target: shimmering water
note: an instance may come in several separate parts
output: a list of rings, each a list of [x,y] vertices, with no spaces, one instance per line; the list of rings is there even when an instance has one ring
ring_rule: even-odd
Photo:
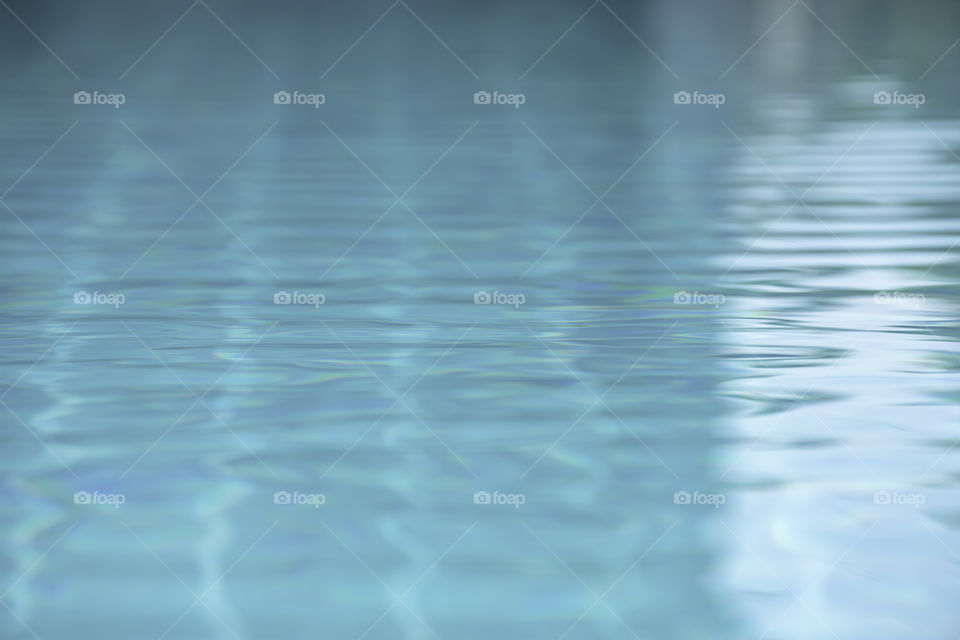
[[[579,3],[462,5],[410,1],[352,6],[208,2],[174,7],[10,2],[0,13],[5,93],[0,100],[0,252],[2,263],[0,638],[582,638],[955,639],[960,632],[960,501],[958,495],[960,175],[959,10],[951,3],[727,3]],[[273,104],[275,91],[325,94],[321,106]],[[76,91],[124,94],[123,106],[74,104]],[[522,106],[473,103],[476,91],[524,94]],[[723,105],[675,103],[677,92],[723,95]],[[885,90],[893,97],[923,95],[920,107],[875,102]]]

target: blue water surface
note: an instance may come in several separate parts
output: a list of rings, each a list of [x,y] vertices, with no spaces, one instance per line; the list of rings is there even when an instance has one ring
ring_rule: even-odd
[[[0,637],[53,639],[540,638],[955,640],[960,632],[960,505],[958,276],[960,272],[960,11],[954,2],[698,2],[284,2],[70,3],[9,1],[0,10],[0,256],[5,273],[0,283]]]

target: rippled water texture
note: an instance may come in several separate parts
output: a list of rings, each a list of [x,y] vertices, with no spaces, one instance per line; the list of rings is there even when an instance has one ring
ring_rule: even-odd
[[[959,275],[960,267],[960,6],[952,2],[440,2],[35,2],[0,1],[0,306],[0,637],[5,639],[540,638],[955,640],[960,633]]]

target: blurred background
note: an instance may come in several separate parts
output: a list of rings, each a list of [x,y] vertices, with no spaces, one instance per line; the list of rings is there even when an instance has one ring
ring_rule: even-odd
[[[0,637],[15,639],[375,638],[956,639],[960,633],[960,506],[958,278],[960,259],[960,4],[946,1],[526,0],[522,2],[177,0],[172,2],[1,0],[0,5],[0,496]]]

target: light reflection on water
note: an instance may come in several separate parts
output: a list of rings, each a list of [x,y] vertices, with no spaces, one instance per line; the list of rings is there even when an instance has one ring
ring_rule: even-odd
[[[452,61],[452,89],[408,90],[395,76],[401,56],[371,70],[365,56],[333,75],[323,116],[243,104],[229,117],[205,117],[183,102],[136,100],[152,87],[133,85],[124,113],[87,116],[3,198],[50,250],[9,214],[0,241],[4,265],[3,445],[5,603],[41,637],[157,637],[203,594],[168,637],[313,637],[462,637],[631,637],[684,638],[896,638],[922,627],[927,637],[946,638],[957,628],[956,515],[956,255],[960,125],[934,82],[929,111],[876,108],[870,97],[886,81],[864,78],[862,69],[812,80],[789,64],[793,45],[822,43],[800,12],[745,73],[731,73],[723,110],[677,108],[669,75],[640,54],[586,70],[572,54],[611,26],[588,21],[530,76],[523,110],[483,112],[468,101],[477,83]],[[10,139],[0,156],[4,184],[11,184],[79,115],[39,99],[32,109],[5,103]],[[700,54],[734,60],[756,34],[704,40]],[[77,490],[124,493],[121,509],[87,509],[71,501]],[[124,292],[128,302],[118,309],[72,304],[75,291]],[[320,510],[272,503],[275,491],[324,492]],[[278,290],[324,293],[320,308],[272,304]],[[525,494],[523,508],[474,505],[480,490]],[[523,307],[472,304],[480,290],[524,294]],[[385,56],[412,26],[400,19],[370,50]],[[674,504],[681,491],[724,495],[721,507]],[[672,44],[659,51],[685,79],[697,65]],[[680,292],[725,296],[717,306],[673,303]],[[657,8],[665,32],[686,22],[682,10]],[[0,618],[4,637],[31,637],[13,615]],[[450,17],[436,24],[454,42],[471,31]],[[828,68],[847,69],[849,53],[834,47]],[[758,91],[764,80],[782,87],[792,77],[802,89]],[[269,104],[273,83],[252,85]],[[556,33],[525,30],[547,46]],[[180,86],[177,76],[159,75],[158,86]]]
[[[833,123],[812,134],[759,136],[745,141],[768,166],[746,151],[733,172],[737,177],[729,205],[745,221],[760,220],[764,232],[746,240],[752,248],[746,256],[731,250],[741,292],[726,309],[730,355],[741,359],[743,373],[725,387],[741,407],[731,465],[722,477],[757,487],[743,493],[735,508],[748,527],[731,543],[724,564],[732,586],[769,595],[748,614],[772,627],[783,625],[819,637],[829,628],[842,637],[885,637],[908,632],[911,623],[929,625],[929,603],[947,599],[957,581],[943,568],[956,534],[942,515],[956,509],[955,482],[946,463],[957,409],[940,401],[956,384],[947,327],[955,320],[955,289],[944,273],[956,232],[955,211],[959,168],[937,138],[956,140],[959,129],[953,121],[924,122],[896,121]],[[790,208],[796,199],[783,182],[807,203]],[[757,526],[755,513],[764,513],[764,524]],[[944,630],[956,623],[945,619]]]

